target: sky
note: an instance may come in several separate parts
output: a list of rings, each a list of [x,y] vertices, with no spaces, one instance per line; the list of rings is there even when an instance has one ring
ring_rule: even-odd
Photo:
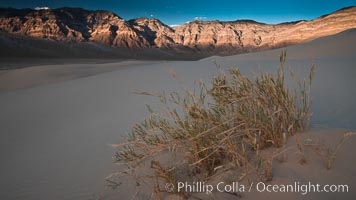
[[[310,20],[348,6],[356,6],[356,0],[263,0],[173,0],[0,0],[0,7],[31,8],[47,6],[51,8],[66,7],[80,7],[92,10],[110,10],[126,20],[141,17],[156,18],[168,25],[178,25],[195,20],[209,20],[232,21],[242,19],[249,19],[265,23],[271,23],[273,24],[290,21],[305,20]]]

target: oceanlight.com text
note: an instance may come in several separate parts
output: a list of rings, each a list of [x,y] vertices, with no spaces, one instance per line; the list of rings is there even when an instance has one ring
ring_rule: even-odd
[[[340,185],[332,184],[323,184],[308,182],[307,184],[303,184],[299,182],[295,182],[291,184],[269,184],[262,182],[246,184],[246,185],[238,182],[234,182],[230,183],[220,182],[216,184],[209,184],[205,182],[201,182],[179,182],[175,185],[170,183],[166,184],[166,191],[170,192],[174,191],[175,187],[177,192],[200,193],[205,193],[209,194],[213,192],[227,192],[231,193],[239,192],[237,193],[250,192],[255,192],[282,193],[288,192],[295,193],[299,193],[303,195],[307,195],[309,193],[318,193],[323,192],[330,193],[345,192],[349,192],[350,189],[348,185],[344,184],[338,184]]]

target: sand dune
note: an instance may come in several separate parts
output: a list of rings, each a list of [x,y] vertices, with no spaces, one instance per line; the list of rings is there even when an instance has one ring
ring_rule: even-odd
[[[107,63],[93,63],[75,64],[43,65],[17,69],[0,71],[0,91],[7,91],[17,89],[35,87],[35,86],[61,82],[73,79],[76,79],[99,74],[125,68],[126,67],[144,66],[155,63],[160,63],[164,61],[127,61],[115,62],[108,60],[103,60],[103,62],[109,62]],[[63,62],[70,62],[70,60],[67,60]]]
[[[209,80],[210,76],[216,72],[215,62],[224,68],[239,66],[242,72],[248,74],[258,70],[258,64],[263,71],[274,71],[278,61],[279,50],[224,57],[212,57],[198,61],[140,62],[133,61],[120,63],[80,65],[57,65],[25,68],[0,74],[1,91],[0,96],[0,155],[3,161],[0,167],[0,184],[1,190],[0,199],[94,199],[99,196],[108,199],[119,196],[128,198],[130,188],[117,191],[113,196],[104,190],[105,183],[104,178],[116,168],[111,159],[113,151],[109,144],[116,143],[124,140],[125,134],[136,121],[141,121],[146,114],[145,103],[155,103],[151,98],[137,95],[132,92],[136,91],[179,90],[194,87],[194,80]],[[349,129],[356,129],[354,121],[356,117],[356,87],[355,50],[356,31],[352,30],[333,36],[319,39],[306,44],[288,47],[287,65],[302,75],[306,72],[311,63],[316,63],[317,69],[312,94],[313,101],[312,110],[313,114],[312,123],[316,126],[332,129],[340,128],[339,132]],[[294,168],[287,163],[285,167],[277,167],[276,181],[280,181],[298,178],[305,180],[319,181],[317,175],[323,176],[323,183],[333,183],[336,179],[355,188],[356,182],[354,178],[356,166],[349,153],[354,151],[354,140],[350,140],[344,147],[337,159],[335,169],[330,171],[318,170],[311,162],[310,167],[304,166]],[[312,199],[328,199],[328,194],[312,194]],[[356,196],[353,188],[349,193],[341,195],[341,199]],[[303,196],[292,196],[295,194],[285,194],[279,197],[303,199]],[[175,71],[177,78],[173,80],[169,75],[170,71]],[[336,141],[340,135],[336,135],[327,141]],[[337,194],[329,198],[338,198]]]

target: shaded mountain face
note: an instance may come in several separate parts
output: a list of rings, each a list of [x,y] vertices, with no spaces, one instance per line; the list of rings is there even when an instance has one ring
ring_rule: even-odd
[[[46,10],[16,9],[0,9],[0,30],[12,34],[37,38],[44,38],[57,41],[86,42],[92,42],[113,47],[132,48],[149,48],[156,47],[164,49],[172,50],[176,52],[198,52],[208,54],[228,54],[258,50],[270,49],[288,45],[302,43],[321,37],[338,33],[351,28],[356,28],[356,7],[349,7],[321,17],[311,21],[302,21],[278,24],[276,25],[264,24],[249,20],[243,20],[227,22],[213,21],[195,21],[179,26],[172,28],[155,19],[140,18],[126,21],[115,14],[107,11],[90,11],[78,8],[63,8]]]
[[[74,41],[76,42],[91,41],[106,45],[121,47],[148,47],[149,45],[148,41],[142,37],[124,20],[111,12],[103,11],[89,11],[78,8],[59,8],[61,9],[45,10],[34,10],[26,9],[22,10],[10,9],[0,9],[0,29],[1,29],[9,33],[13,33],[38,38],[47,38],[59,41]]]

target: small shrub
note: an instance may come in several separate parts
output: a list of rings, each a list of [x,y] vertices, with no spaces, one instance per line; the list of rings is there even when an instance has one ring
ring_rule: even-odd
[[[310,91],[314,70],[312,65],[308,81],[299,81],[294,89],[288,89],[285,84],[285,71],[284,66],[286,53],[282,52],[276,75],[261,73],[252,79],[241,74],[238,68],[232,68],[227,73],[220,71],[218,75],[213,77],[209,86],[201,82],[199,91],[186,91],[183,96],[177,93],[165,94],[159,94],[141,93],[155,96],[160,99],[165,112],[157,113],[148,106],[150,117],[134,126],[127,142],[118,146],[118,150],[115,156],[117,162],[122,162],[131,167],[136,166],[140,163],[148,161],[152,163],[152,169],[160,181],[174,183],[180,179],[190,177],[206,180],[217,173],[222,166],[227,166],[242,169],[241,175],[255,174],[258,179],[265,180],[270,180],[272,175],[271,162],[262,158],[259,154],[260,150],[269,147],[281,148],[289,136],[303,131],[309,124]],[[168,154],[168,160],[159,159],[162,154]],[[155,188],[161,186],[157,180]]]

